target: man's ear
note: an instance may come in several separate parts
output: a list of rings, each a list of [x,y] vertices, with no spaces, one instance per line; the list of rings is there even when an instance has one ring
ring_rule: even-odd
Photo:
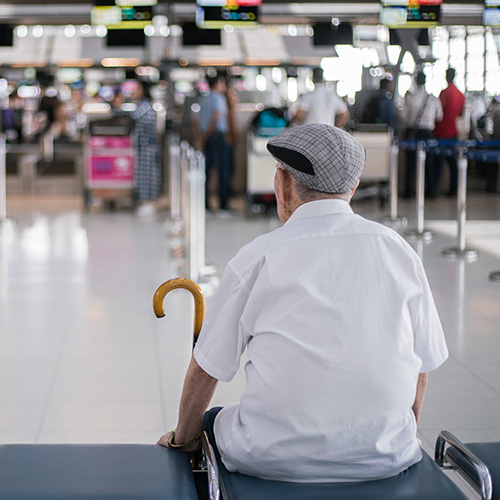
[[[290,175],[289,171],[283,168],[277,168],[276,173],[276,196],[279,196],[282,201],[285,202],[289,201],[291,196],[291,188],[293,183],[291,173]]]
[[[351,197],[351,199],[354,194],[360,183],[360,179],[358,179],[356,184],[354,188],[351,190],[350,197]]]

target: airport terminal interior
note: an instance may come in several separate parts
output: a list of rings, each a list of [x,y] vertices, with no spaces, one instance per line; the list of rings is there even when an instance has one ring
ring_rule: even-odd
[[[467,100],[462,140],[500,140],[500,12],[490,25],[483,11],[495,2],[448,1],[433,3],[441,8],[439,22],[398,28],[381,24],[380,10],[392,2],[254,2],[255,10],[241,10],[242,21],[195,25],[195,2],[136,1],[136,12],[154,15],[143,24],[111,29],[104,13],[115,1],[0,1],[0,97],[3,121],[0,143],[0,443],[155,443],[163,433],[175,427],[183,379],[191,356],[194,310],[192,297],[186,291],[173,291],[165,300],[165,317],[157,319],[152,310],[152,296],[162,281],[181,276],[193,277],[204,289],[208,308],[226,264],[245,243],[280,226],[273,199],[274,161],[266,154],[265,143],[271,134],[259,135],[255,120],[264,110],[280,108],[288,119],[300,95],[313,90],[312,68],[322,66],[327,81],[347,105],[351,116],[346,128],[366,141],[367,155],[377,155],[351,203],[354,212],[399,231],[422,258],[444,329],[450,356],[443,366],[431,373],[418,433],[424,448],[432,457],[438,432],[446,428],[465,441],[500,441],[500,155],[492,162],[470,157],[465,174],[464,198],[446,195],[447,164],[438,195],[419,206],[418,194],[408,199],[401,197],[406,155],[404,149],[393,159],[393,130],[361,123],[362,109],[382,78],[392,80],[395,105],[401,110],[417,69],[427,74],[426,91],[437,97],[446,84],[445,71],[450,65],[456,69],[456,84]],[[198,99],[207,92],[206,75],[212,75],[224,71],[236,95],[234,161],[229,211],[218,210],[215,179],[209,178],[209,210],[205,210],[204,176],[189,175],[199,159],[193,149],[192,116],[199,111]],[[154,213],[138,214],[131,177],[119,177],[119,166],[103,180],[94,168],[98,161],[116,155],[134,158],[134,131],[119,120],[136,109],[133,98],[138,79],[150,83],[163,175]],[[244,366],[232,382],[219,384],[211,407],[237,401],[245,386]],[[56,100],[64,118],[51,123],[41,104],[43,98]],[[119,135],[122,142],[98,147],[95,138]],[[391,186],[389,167],[394,159],[400,183]],[[118,90],[122,95],[121,111],[115,114],[112,99]],[[458,256],[443,254],[449,248],[463,250]],[[258,21],[251,25],[248,12],[258,12]],[[478,498],[463,481],[461,486],[471,498]]]

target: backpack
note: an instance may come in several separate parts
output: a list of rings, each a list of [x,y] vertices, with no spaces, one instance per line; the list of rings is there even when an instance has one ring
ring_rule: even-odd
[[[377,94],[372,96],[366,105],[364,110],[362,114],[360,122],[363,123],[376,123],[380,112],[380,99]]]

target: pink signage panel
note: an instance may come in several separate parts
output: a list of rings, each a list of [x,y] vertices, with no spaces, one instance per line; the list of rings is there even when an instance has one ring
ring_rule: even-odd
[[[132,144],[131,137],[129,136],[92,136],[90,139],[90,146],[93,148],[131,148]]]
[[[132,182],[133,178],[134,156],[130,155],[116,156],[90,156],[89,160],[89,180],[96,181],[118,181],[123,182],[127,181]]]

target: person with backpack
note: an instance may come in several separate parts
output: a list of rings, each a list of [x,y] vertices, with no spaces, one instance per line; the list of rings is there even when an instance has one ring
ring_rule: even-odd
[[[425,140],[435,138],[433,133],[436,121],[440,121],[443,117],[443,111],[441,103],[439,99],[427,93],[425,87],[426,75],[421,71],[417,73],[415,81],[416,85],[415,91],[406,93],[402,115],[406,125],[405,133],[403,134],[406,139],[421,139]],[[416,150],[407,150],[406,161],[406,174],[404,187],[403,198],[410,198],[415,195],[416,173]],[[433,155],[428,154],[426,158],[426,177],[429,178],[429,174],[432,170]]]
[[[392,92],[392,82],[387,78],[385,78],[380,81],[380,87],[373,95],[368,102],[361,117],[361,123],[371,123],[386,124],[396,131],[397,125],[397,114]]]

